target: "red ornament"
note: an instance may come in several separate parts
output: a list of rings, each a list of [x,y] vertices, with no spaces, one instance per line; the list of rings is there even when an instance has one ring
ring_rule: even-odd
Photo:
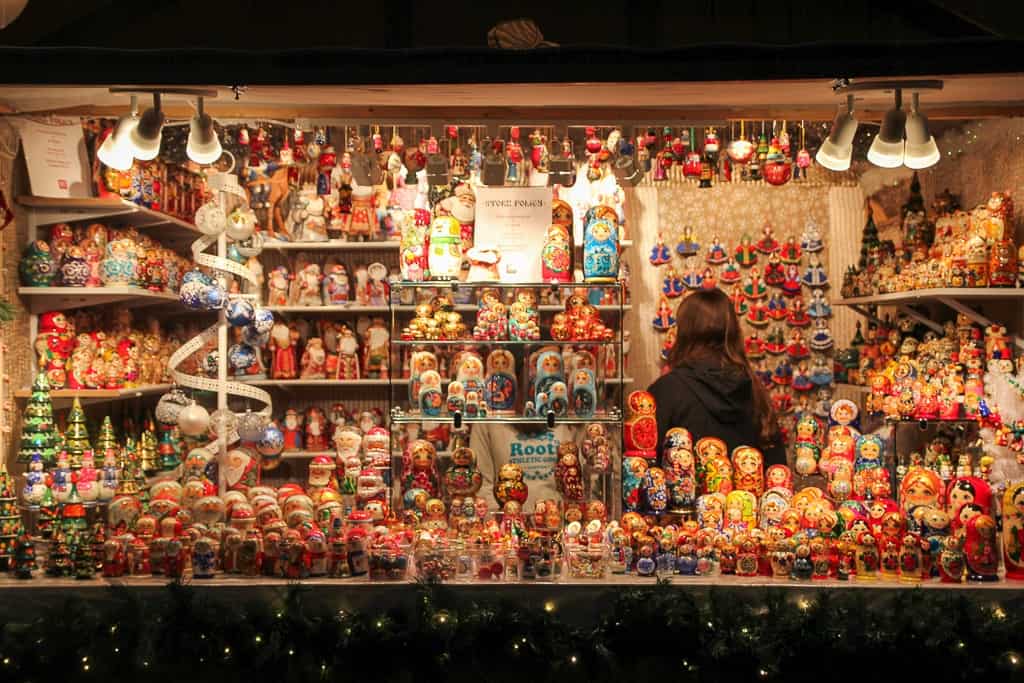
[[[791,164],[784,162],[773,162],[765,165],[763,173],[765,180],[770,184],[774,186],[780,186],[786,184],[791,179],[792,171]]]

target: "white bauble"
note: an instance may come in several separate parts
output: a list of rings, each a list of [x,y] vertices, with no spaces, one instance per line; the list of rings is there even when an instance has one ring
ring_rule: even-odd
[[[207,410],[202,406],[196,403],[192,403],[181,410],[178,414],[178,427],[182,434],[189,436],[198,436],[206,433],[210,425],[210,416]]]
[[[235,413],[229,410],[224,410],[218,409],[209,416],[211,432],[216,436],[226,436],[232,433],[236,428],[238,419]]]
[[[206,235],[218,235],[226,229],[228,222],[223,210],[216,202],[208,202],[200,207],[196,212],[194,221],[197,229],[202,233]]]
[[[236,210],[227,218],[225,230],[229,238],[237,242],[240,242],[248,239],[253,235],[255,227],[254,215],[250,212]]]
[[[240,438],[246,441],[254,442],[262,438],[265,429],[269,422],[268,418],[264,414],[254,412],[248,410],[243,414],[238,416],[237,429]]]

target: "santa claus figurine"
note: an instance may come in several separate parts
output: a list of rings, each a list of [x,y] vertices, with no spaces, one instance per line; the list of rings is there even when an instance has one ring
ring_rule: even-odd
[[[282,432],[284,436],[284,450],[303,450],[303,431],[302,418],[295,409],[289,408],[285,412],[282,428]]]
[[[268,348],[274,356],[271,367],[271,378],[276,379],[293,379],[297,376],[296,357],[296,350],[292,342],[291,330],[286,324],[279,322],[272,326]]]
[[[38,321],[38,332],[35,343],[35,349],[38,356],[38,367],[45,371],[52,389],[63,388],[67,381],[66,365],[74,346],[74,325],[62,312],[52,311],[40,315]]]
[[[300,377],[304,379],[326,379],[326,353],[322,339],[318,337],[312,337],[307,342],[301,360],[301,373]]]
[[[321,408],[314,406],[309,408],[305,412],[305,433],[306,441],[305,443],[307,450],[316,451],[327,450],[327,422],[325,413]]]
[[[225,483],[228,489],[246,492],[258,483],[257,461],[247,449],[233,449],[227,453],[227,460],[224,470]]]

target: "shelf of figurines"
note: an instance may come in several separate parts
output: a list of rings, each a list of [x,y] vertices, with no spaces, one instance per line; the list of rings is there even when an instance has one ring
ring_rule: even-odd
[[[393,311],[397,313],[416,313],[417,306],[410,304],[399,304],[391,307],[385,306],[363,305],[353,303],[349,304],[312,306],[266,306],[267,309],[275,313],[288,314],[292,313],[301,314],[330,314],[349,313],[358,315],[363,314],[381,314]],[[600,312],[627,312],[632,310],[632,304],[601,304],[593,307]],[[470,313],[479,311],[479,305],[473,304],[456,304],[451,307],[454,312]],[[555,304],[541,304],[536,307],[539,312],[560,312],[565,310],[564,306]],[[21,288],[32,290],[39,288]]]
[[[296,241],[292,242],[275,239],[270,239],[263,243],[263,250],[280,251],[364,251],[387,250],[399,250],[400,242],[396,240],[358,241],[337,240],[315,241]],[[619,247],[623,250],[632,246],[633,240],[619,240]],[[582,245],[577,245],[580,249]]]
[[[199,233],[194,224],[162,212],[153,210],[126,200],[94,197],[68,198],[54,198],[23,195],[18,197],[18,202],[21,206],[31,208],[34,212],[35,222],[40,225],[119,216],[131,217],[132,225],[138,229],[157,227],[170,228],[173,234],[164,236],[179,237],[184,236],[194,239]]]
[[[419,412],[408,411],[396,406],[391,413],[391,422],[395,424],[408,424],[426,422],[458,425],[465,424],[504,424],[547,425],[550,429],[559,424],[618,424],[622,422],[622,413],[617,407],[587,415],[580,415],[550,412],[542,415],[530,414],[521,415],[517,414],[485,412],[470,416],[461,412],[430,415]]]
[[[49,398],[53,401],[70,402],[77,398],[83,405],[96,401],[130,400],[148,396],[162,395],[172,388],[173,384],[158,384],[117,389],[58,389],[49,391]],[[22,399],[30,398],[32,394],[32,389],[21,389],[14,392],[15,398]]]
[[[38,314],[48,311],[63,311],[72,309],[118,303],[126,307],[139,307],[164,304],[171,302],[177,303],[180,299],[176,293],[165,291],[156,291],[130,286],[92,287],[39,287],[23,286],[18,288],[19,297],[28,302],[28,308],[31,313]]]
[[[899,305],[925,303],[930,301],[941,302],[945,299],[964,301],[987,301],[1024,299],[1024,288],[1001,287],[984,287],[980,288],[936,288],[853,297],[838,299],[832,302],[836,305],[858,306],[875,305]]]

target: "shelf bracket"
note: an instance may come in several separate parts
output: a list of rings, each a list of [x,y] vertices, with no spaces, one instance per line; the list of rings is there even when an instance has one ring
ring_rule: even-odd
[[[879,325],[885,325],[884,321],[868,311],[868,310],[865,306],[858,304],[850,304],[846,306],[864,317],[868,320]]]
[[[964,315],[976,323],[985,327],[996,324],[993,321],[974,309],[951,297],[937,297],[938,301],[959,313]],[[1024,341],[1019,336],[1013,335],[1013,341],[1018,348],[1024,349]]]
[[[897,310],[910,318],[924,325],[937,333],[942,334],[944,331],[942,325],[926,317],[908,305],[903,305],[897,306]]]

